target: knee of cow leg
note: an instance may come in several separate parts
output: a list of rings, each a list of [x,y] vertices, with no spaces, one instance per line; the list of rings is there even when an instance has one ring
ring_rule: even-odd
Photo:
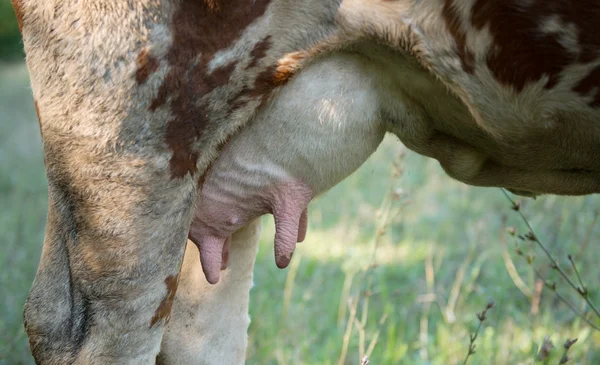
[[[88,316],[87,301],[72,287],[66,251],[66,247],[47,237],[39,268],[24,307],[23,318],[25,330],[27,334],[32,354],[37,364],[63,364],[72,363],[79,348],[84,341],[88,322]]]
[[[53,332],[48,323],[44,319],[36,305],[32,304],[29,298],[24,306],[23,319],[25,330],[28,337],[31,352],[36,364],[51,364],[58,363],[54,349],[53,342],[48,340],[51,337],[55,337],[50,334]]]
[[[54,301],[48,296],[50,288],[44,288],[39,285],[33,285],[24,307],[23,318],[25,330],[27,334],[32,355],[37,365],[56,364],[64,364],[72,362],[75,355],[77,344],[83,341],[83,332],[78,327],[85,322],[73,317],[70,309],[64,299],[56,297]],[[85,311],[79,313],[84,315]]]

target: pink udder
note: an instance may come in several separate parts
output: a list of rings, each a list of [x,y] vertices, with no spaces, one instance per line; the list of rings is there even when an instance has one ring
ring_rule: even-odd
[[[249,196],[234,202],[229,202],[218,201],[209,197],[219,194],[209,194],[206,189],[218,189],[218,186],[211,186],[206,184],[199,198],[194,218],[190,228],[189,237],[199,248],[202,268],[208,282],[214,284],[218,282],[220,277],[220,270],[226,268],[229,254],[229,244],[233,233],[255,219],[267,213],[273,213],[276,229],[274,246],[275,260],[278,267],[283,268],[287,267],[293,255],[297,242],[302,242],[306,236],[307,226],[307,205],[313,197],[312,190],[305,184],[299,181],[293,181],[266,187],[255,192],[249,191]]]

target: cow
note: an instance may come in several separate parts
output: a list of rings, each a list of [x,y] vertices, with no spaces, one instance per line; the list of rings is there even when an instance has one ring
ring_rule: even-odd
[[[554,194],[579,195],[600,192],[600,39],[595,35],[600,17],[600,4],[590,0],[110,0],[97,2],[69,0],[12,0],[20,27],[43,144],[49,196],[48,216],[41,261],[24,309],[24,323],[37,364],[230,364],[243,363],[246,344],[248,296],[260,227],[256,216],[270,211],[293,228],[279,225],[276,239],[277,265],[285,266],[303,232],[303,210],[313,196],[332,185],[362,162],[383,132],[394,133],[408,148],[438,161],[450,177],[471,185],[503,187],[524,195]],[[252,202],[273,189],[286,192],[285,180],[268,178],[275,168],[303,188],[300,194],[271,195],[258,210]],[[313,133],[320,118],[355,127],[351,133],[365,133],[363,138],[344,139],[336,129]],[[257,167],[251,179],[247,165],[233,163],[246,154],[271,165]],[[301,164],[323,165],[325,181],[307,175]],[[278,156],[277,145],[310,135]],[[295,206],[293,213],[277,211],[274,196],[285,206]],[[232,192],[228,187],[247,187],[249,182],[259,182],[258,188]],[[310,154],[323,137],[327,153]],[[267,141],[272,148],[259,149],[252,141]],[[286,120],[277,134],[270,127]],[[202,268],[193,243],[200,245]],[[226,187],[227,175],[238,178]]]

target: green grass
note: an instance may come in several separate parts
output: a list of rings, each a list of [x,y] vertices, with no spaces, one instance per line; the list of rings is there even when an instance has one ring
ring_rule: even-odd
[[[22,65],[9,65],[0,63],[0,240],[2,247],[0,254],[0,364],[28,364],[32,363],[27,342],[22,323],[22,308],[35,273],[41,252],[47,208],[47,192],[41,145],[41,140],[26,70]]]
[[[274,265],[272,244],[273,230],[271,218],[267,217],[255,272],[255,286],[251,293],[251,319],[248,364],[338,364],[343,348],[348,349],[345,364],[358,364],[360,356],[372,346],[369,356],[372,364],[462,364],[468,348],[469,334],[477,327],[476,313],[482,310],[490,298],[495,301],[477,341],[476,353],[469,359],[469,364],[533,364],[536,350],[548,334],[558,347],[568,338],[580,338],[569,353],[575,358],[573,364],[600,364],[600,334],[591,330],[547,289],[542,289],[538,311],[532,314],[532,300],[518,289],[505,266],[511,262],[527,290],[535,291],[536,279],[529,265],[515,253],[515,244],[505,228],[513,225],[521,234],[527,231],[499,190],[468,187],[445,176],[436,162],[411,153],[397,157],[406,150],[393,138],[388,138],[374,156],[356,173],[311,205],[308,240],[300,244],[290,268],[280,271]],[[39,261],[46,212],[47,196],[39,134],[25,68],[20,65],[0,65],[0,239],[3,245],[0,254],[0,364],[32,364],[22,326],[22,307]],[[600,303],[600,229],[593,227],[595,212],[600,206],[598,197],[563,198],[550,196],[522,202],[523,210],[541,238],[564,267],[568,269],[567,253],[573,254],[596,303]],[[582,311],[583,304],[548,266],[548,262],[534,243],[523,241],[519,246],[527,255],[536,255],[533,265],[551,280],[556,280],[559,290]],[[557,349],[551,364],[558,364],[561,350]],[[351,329],[347,331],[352,309],[356,309]],[[394,162],[403,170],[394,177]]]

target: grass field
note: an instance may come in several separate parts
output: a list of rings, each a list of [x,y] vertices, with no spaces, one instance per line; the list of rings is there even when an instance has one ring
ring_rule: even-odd
[[[495,301],[476,342],[476,352],[469,360],[469,364],[534,364],[538,347],[548,335],[557,346],[548,364],[559,364],[563,342],[571,337],[580,339],[569,352],[574,359],[569,364],[600,364],[600,333],[592,330],[535,277],[534,268],[557,286],[557,290],[580,311],[587,313],[584,304],[551,269],[545,256],[531,241],[517,239],[521,251],[531,262],[515,253],[515,240],[505,229],[514,226],[520,234],[528,231],[499,189],[470,188],[445,176],[437,163],[404,150],[391,136],[359,171],[311,205],[308,239],[300,245],[290,268],[280,271],[274,265],[272,251],[273,226],[271,217],[267,217],[255,273],[255,286],[251,294],[251,319],[248,364],[358,364],[365,353],[373,364],[462,364],[469,348],[469,334],[479,325],[476,315],[491,300]],[[46,211],[47,197],[40,138],[25,68],[20,64],[0,65],[0,289],[0,364],[33,364],[22,327],[22,307],[40,257]],[[600,304],[600,230],[595,223],[600,197],[562,198],[552,196],[522,201],[522,209],[539,237],[573,277],[566,254],[572,254],[595,302]],[[600,325],[598,318],[588,315],[592,322]]]

